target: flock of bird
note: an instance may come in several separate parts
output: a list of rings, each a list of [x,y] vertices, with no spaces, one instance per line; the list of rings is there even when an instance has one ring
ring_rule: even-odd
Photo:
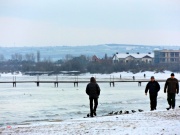
[[[116,115],[125,114],[129,114],[131,112],[129,111],[124,111],[124,113],[121,109],[121,111],[115,111],[117,112],[111,111],[113,112],[108,113],[108,115]],[[138,112],[143,112],[143,110],[139,109],[138,108]],[[137,112],[135,110],[131,110],[132,114],[133,113]]]
[[[137,111],[133,110],[129,111],[124,111],[124,113],[121,109],[121,111],[115,111],[117,112],[111,111],[113,112],[108,113],[108,115],[114,115],[127,114],[132,113],[130,112],[135,113]],[[138,109],[138,112],[143,112],[143,110],[142,109]],[[180,109],[180,106],[179,107]]]
[[[129,111],[124,110],[126,111],[119,110],[121,111],[113,111],[109,113],[106,115],[101,115],[104,116],[108,116],[117,115],[126,114],[130,114],[132,112],[133,113],[137,112],[137,111],[133,110]],[[139,109],[138,110],[138,112],[142,112],[145,110]],[[90,117],[90,114],[87,114],[87,117]],[[85,116],[84,118],[86,118]],[[180,109],[180,106],[179,107]]]
[[[104,116],[110,116],[115,115],[128,114],[131,112],[129,111],[124,111],[124,113],[121,109],[121,111],[117,111],[115,112],[113,111],[109,113],[106,115],[101,115]],[[138,112],[143,112],[143,110],[139,109],[138,108]],[[137,112],[135,110],[131,110],[132,114],[133,113]],[[87,117],[90,117],[90,114],[88,112]],[[86,118],[85,116],[84,118]],[[93,117],[94,117],[94,116],[93,115]]]

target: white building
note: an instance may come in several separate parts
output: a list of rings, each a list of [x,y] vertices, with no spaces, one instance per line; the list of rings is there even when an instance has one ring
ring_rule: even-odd
[[[148,63],[152,63],[153,62],[154,54],[150,53],[131,53],[133,54],[127,53],[117,53],[113,56],[112,61],[113,59],[113,63],[121,62],[126,63],[133,61],[142,62]]]

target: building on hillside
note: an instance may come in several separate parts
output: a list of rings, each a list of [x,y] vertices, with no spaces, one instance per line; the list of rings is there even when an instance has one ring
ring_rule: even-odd
[[[100,62],[101,61],[95,54],[92,58],[92,61],[96,62]]]
[[[154,61],[154,56],[152,55],[148,56],[150,55],[145,55],[145,56],[141,58],[141,62],[142,61],[146,63],[153,63],[154,62],[153,59]]]
[[[153,63],[154,54],[150,53],[131,53],[133,54],[127,53],[118,53],[114,54],[114,55],[112,59],[114,64],[115,63],[119,62],[128,63],[134,61],[138,62]]]
[[[101,59],[102,58],[99,58],[95,55],[93,55],[90,60],[90,61],[98,63],[107,63],[111,64],[112,62],[112,57],[107,57],[107,56]]]
[[[179,63],[180,61],[180,50],[154,50],[154,63]]]

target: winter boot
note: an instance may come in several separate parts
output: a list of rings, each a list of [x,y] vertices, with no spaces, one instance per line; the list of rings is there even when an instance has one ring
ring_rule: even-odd
[[[94,116],[96,116],[96,111],[93,112]]]
[[[170,105],[169,107],[165,109],[169,110],[171,109],[171,106]]]
[[[93,117],[93,110],[91,110],[90,115],[90,117]]]

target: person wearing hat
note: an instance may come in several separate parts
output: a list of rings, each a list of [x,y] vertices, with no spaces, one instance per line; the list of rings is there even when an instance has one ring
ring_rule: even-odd
[[[178,80],[173,76],[175,76],[174,73],[171,73],[171,77],[167,79],[164,87],[164,93],[168,92],[167,93],[167,99],[169,106],[167,109],[168,110],[172,108],[173,110],[175,107],[175,97],[177,93],[178,95],[179,91],[179,85]]]
[[[149,89],[150,106],[151,110],[151,111],[156,110],[157,102],[158,91],[160,90],[160,86],[158,82],[156,81],[155,80],[154,76],[151,76],[150,80],[151,79],[146,86],[145,90],[145,94],[146,96]]]

